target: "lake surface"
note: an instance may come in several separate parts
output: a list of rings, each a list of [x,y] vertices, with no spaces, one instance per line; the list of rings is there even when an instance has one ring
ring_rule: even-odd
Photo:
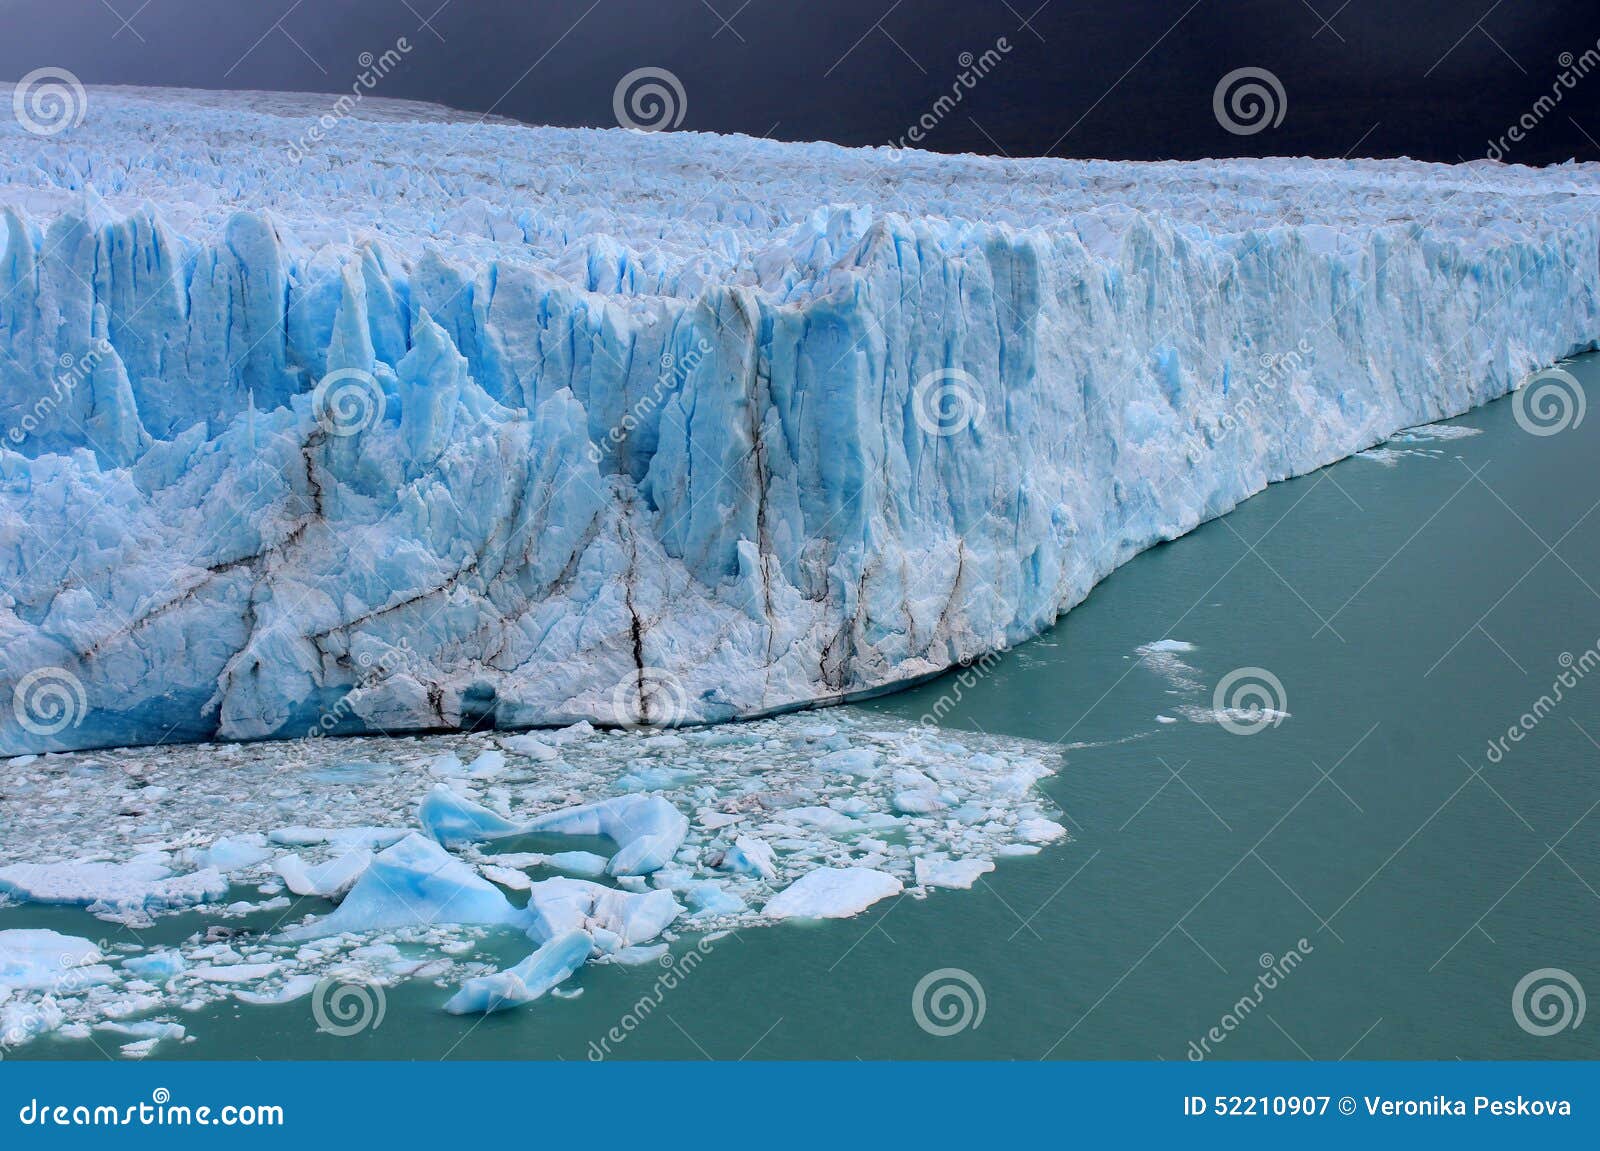
[[[389,989],[382,1025],[343,1039],[319,1033],[306,1005],[214,1008],[183,1018],[196,1042],[157,1049],[175,1058],[590,1058],[612,1027],[625,1037],[607,1045],[610,1058],[1034,1059],[1589,1058],[1600,1056],[1600,1020],[1539,1037],[1519,1024],[1512,991],[1529,972],[1556,967],[1594,995],[1600,984],[1600,664],[1584,679],[1600,639],[1600,413],[1554,436],[1530,435],[1505,400],[1450,423],[1482,434],[1405,444],[1272,487],[1226,517],[1129,562],[1046,635],[1009,653],[985,673],[944,679],[855,708],[913,719],[937,709],[946,727],[1052,742],[1066,762],[1042,787],[1065,813],[1073,838],[1030,858],[1004,859],[972,889],[882,902],[855,920],[749,929],[720,939],[654,1004],[662,967],[586,967],[581,996],[486,1018],[452,1018],[439,1009],[448,993],[426,982]],[[981,1004],[958,1030],[912,1008],[919,981],[944,968]],[[1214,722],[1213,690],[1238,668],[1287,715]],[[76,910],[7,908],[0,923],[105,937],[109,927]],[[40,1041],[10,1057],[98,1057],[87,1044]],[[164,919],[145,939],[183,938],[204,919]],[[1600,363],[1591,357],[1572,368],[1591,394],[1600,394]],[[1565,669],[1575,683],[1552,708],[1537,704]],[[1527,712],[1532,730],[1491,748]],[[527,942],[507,934],[505,961],[525,955]]]

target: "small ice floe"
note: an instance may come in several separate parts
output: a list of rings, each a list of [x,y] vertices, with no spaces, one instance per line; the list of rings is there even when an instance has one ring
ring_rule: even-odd
[[[1143,644],[1134,651],[1144,665],[1167,681],[1173,691],[1186,692],[1200,690],[1202,686],[1195,669],[1181,657],[1196,650],[1194,644],[1177,639],[1166,638]]]
[[[319,865],[309,866],[299,855],[283,855],[274,860],[274,867],[291,893],[301,896],[314,896],[335,899],[346,893],[367,869],[374,857],[372,853],[364,848],[357,848],[335,857]]]
[[[104,963],[98,944],[89,940],[61,934],[49,929],[0,929],[0,1002],[4,1002],[11,991],[61,991],[65,984],[81,988],[111,982],[116,978],[112,968]]]
[[[215,867],[175,876],[168,855],[155,852],[121,864],[89,861],[45,864],[19,863],[0,868],[0,892],[29,903],[89,906],[104,918],[116,920],[146,920],[150,912],[182,909],[225,896],[229,884]]]
[[[444,1005],[445,1010],[453,1014],[491,1013],[519,1006],[536,1000],[570,978],[588,961],[594,940],[582,930],[572,930],[547,941],[519,964],[504,971],[468,980]]]
[[[841,918],[855,915],[880,900],[900,893],[904,886],[899,879],[882,871],[856,867],[823,867],[806,873],[768,902],[761,913],[770,918]]]
[[[946,856],[935,855],[931,856],[919,856],[915,861],[915,879],[918,886],[969,889],[981,875],[992,872],[995,866],[992,860],[983,858],[952,859]]]

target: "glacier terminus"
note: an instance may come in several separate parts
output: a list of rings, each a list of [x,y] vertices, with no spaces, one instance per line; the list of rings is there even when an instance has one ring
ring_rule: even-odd
[[[1596,168],[1295,159],[1172,163],[996,159],[707,135],[534,128],[377,99],[303,156],[288,157],[319,97],[95,87],[84,123],[50,139],[0,124],[0,754],[148,743],[469,728],[692,723],[755,716],[892,689],[1034,637],[1131,555],[1218,516],[1260,489],[1499,396],[1600,337],[1600,252]]]

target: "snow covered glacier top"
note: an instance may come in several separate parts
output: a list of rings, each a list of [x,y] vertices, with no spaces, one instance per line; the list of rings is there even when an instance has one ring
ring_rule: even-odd
[[[95,88],[77,125],[45,137],[7,120],[0,133],[0,752],[153,740],[460,726],[721,719],[843,697],[923,676],[1035,635],[1118,564],[1282,479],[1506,392],[1529,373],[1600,338],[1600,168],[1290,160],[1149,164],[956,157],[702,135],[532,128],[374,98],[337,110],[332,97]]]

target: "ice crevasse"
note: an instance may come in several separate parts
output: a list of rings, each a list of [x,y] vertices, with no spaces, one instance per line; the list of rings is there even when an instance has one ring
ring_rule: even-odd
[[[170,740],[461,727],[718,720],[845,698],[929,675],[1036,635],[1131,555],[1224,512],[1263,487],[1491,399],[1600,337],[1600,168],[1290,160],[1141,164],[953,157],[706,135],[536,128],[457,117],[441,109],[369,100],[295,163],[287,153],[327,98],[93,88],[82,124],[49,139],[0,123],[0,753]]]

